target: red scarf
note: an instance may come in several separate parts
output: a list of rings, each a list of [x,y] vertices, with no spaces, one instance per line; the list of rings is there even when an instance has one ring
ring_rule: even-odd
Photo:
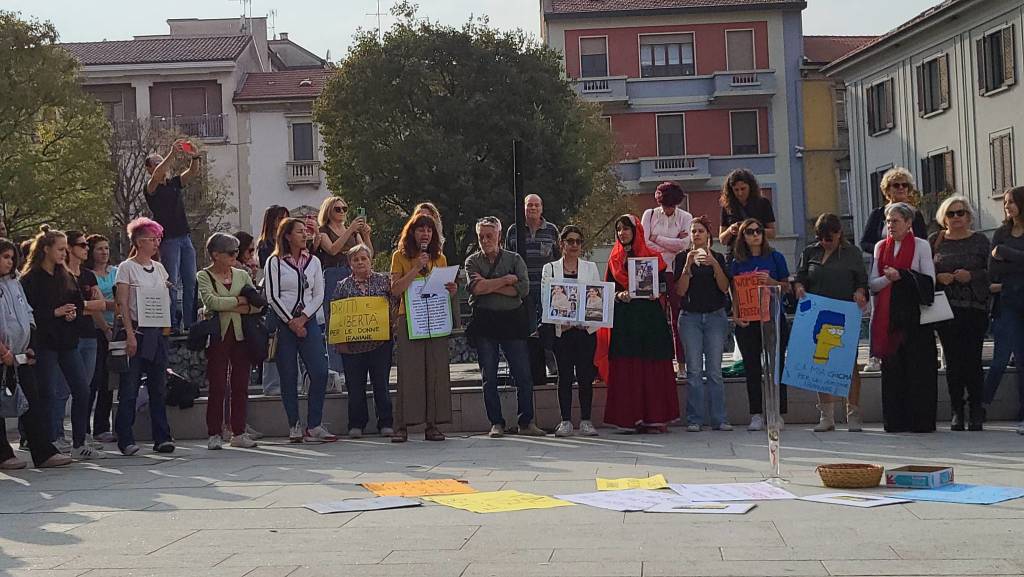
[[[628,287],[628,271],[627,262],[629,257],[658,257],[658,272],[666,270],[667,266],[660,253],[649,248],[646,243],[644,231],[639,219],[633,215],[626,215],[634,225],[634,236],[632,244],[632,255],[627,255],[626,249],[618,239],[618,234],[608,262],[608,267],[617,283],[624,287]]]
[[[902,342],[903,337],[902,333],[893,334],[889,328],[892,287],[891,283],[876,294],[874,304],[874,313],[871,320],[871,344],[872,356],[883,359],[894,353]],[[916,248],[916,240],[911,231],[903,239],[899,253],[895,254],[896,241],[890,235],[885,238],[877,261],[878,273],[883,275],[886,268],[891,267],[898,270],[907,270],[911,268],[914,259]]]

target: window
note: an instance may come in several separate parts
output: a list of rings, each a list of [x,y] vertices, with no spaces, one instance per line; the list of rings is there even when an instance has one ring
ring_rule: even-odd
[[[673,115],[657,115],[657,121],[658,143],[658,156],[685,156],[685,148],[684,115],[680,114]]]
[[[291,122],[292,142],[292,161],[310,161],[315,160],[314,151],[315,153],[314,145],[313,124],[310,122]]]
[[[757,111],[732,111],[730,114],[732,154],[738,155],[760,154],[758,116]]]
[[[846,106],[846,87],[836,87],[834,94],[834,111],[836,119],[836,124],[838,129],[847,129]]]
[[[610,116],[601,116],[601,118],[607,125],[607,129],[610,131],[614,130],[613,129],[612,122],[612,117]]]
[[[919,116],[923,116],[949,108],[950,104],[949,71],[947,54],[924,62],[916,68],[917,78],[917,107]]]
[[[754,53],[754,34],[753,30],[726,30],[726,48],[727,70],[732,71],[750,71],[756,69]]]
[[[695,75],[694,47],[692,34],[677,34],[673,35],[640,36],[641,77],[654,77],[687,76]]]
[[[932,200],[927,197],[944,196],[955,191],[954,157],[952,151],[945,151],[930,155],[922,160],[921,180],[920,187],[922,194],[926,197],[925,201]]]
[[[983,95],[1013,85],[1015,81],[1015,26],[1011,25],[986,35],[976,41],[977,57],[978,83],[979,93]]]
[[[1014,186],[1014,160],[1012,136],[1012,131],[1006,131],[990,136],[990,143],[992,178],[992,191],[994,195],[1001,195],[1008,189]]]
[[[600,38],[580,38],[580,45],[581,77],[585,78],[604,77],[608,76],[607,38],[602,37]]]
[[[894,128],[893,79],[888,79],[867,88],[867,110],[869,130],[871,135],[876,135]]]
[[[851,215],[850,182],[850,169],[838,169],[839,195],[839,209],[840,215],[845,217]]]
[[[879,168],[869,176],[872,202],[872,209],[885,205],[887,202],[882,193],[880,188],[882,179],[885,173],[894,166],[891,164],[884,167]]]

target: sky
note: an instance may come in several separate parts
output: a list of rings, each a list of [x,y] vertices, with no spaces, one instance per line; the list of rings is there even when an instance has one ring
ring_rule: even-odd
[[[134,35],[167,34],[166,20],[170,18],[226,18],[240,15],[243,7],[239,0],[174,0],[170,2],[141,2],[137,0],[98,0],[91,2],[76,0],[3,0],[0,7],[54,23],[64,42],[129,39]],[[252,16],[265,16],[273,9],[277,15],[267,24],[279,32],[287,32],[292,40],[323,57],[329,50],[332,61],[343,57],[358,27],[375,29],[377,25],[378,0],[251,0]],[[809,0],[804,15],[804,33],[810,35],[872,35],[884,33],[941,0]],[[473,16],[487,16],[493,26],[503,29],[521,28],[538,36],[540,28],[539,0],[418,0],[421,15],[447,24],[460,25]],[[385,29],[392,20],[386,13],[395,0],[379,0]]]

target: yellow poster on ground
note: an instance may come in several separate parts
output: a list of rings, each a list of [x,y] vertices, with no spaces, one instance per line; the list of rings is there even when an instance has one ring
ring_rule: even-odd
[[[544,509],[574,505],[573,503],[546,496],[524,493],[513,490],[490,492],[481,492],[468,495],[458,495],[425,497],[424,500],[431,501],[442,505],[477,513],[494,513],[536,509]]]
[[[597,491],[611,491],[631,489],[645,489],[652,490],[668,488],[668,482],[662,474],[658,474],[647,478],[628,478],[610,479],[596,478]]]
[[[389,303],[386,297],[351,297],[330,302],[331,310],[330,322],[328,332],[328,344],[335,344],[374,341],[386,341],[390,339]]]
[[[362,486],[379,496],[412,497],[419,497],[433,495],[471,494],[477,492],[468,483],[454,479],[436,479],[434,480],[422,480],[393,482],[363,483]]]

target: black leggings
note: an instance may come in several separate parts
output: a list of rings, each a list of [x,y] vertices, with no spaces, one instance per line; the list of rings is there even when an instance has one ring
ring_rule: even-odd
[[[590,420],[593,394],[593,382],[595,377],[594,356],[596,345],[596,334],[591,334],[582,329],[574,328],[563,331],[561,337],[555,337],[553,346],[558,368],[558,396],[562,421],[571,421],[572,407],[572,386],[574,379],[578,382],[580,411],[581,420]]]
[[[49,421],[48,404],[43,403],[40,397],[36,379],[36,372],[34,366],[24,365],[17,368],[17,379],[29,404],[29,410],[18,419],[28,444],[32,459],[35,465],[40,465],[58,452],[49,439]],[[0,462],[14,457],[14,452],[5,434],[0,435]],[[13,390],[15,368],[5,366],[1,369],[5,372],[6,381]],[[5,426],[4,419],[0,419],[0,426]]]
[[[972,411],[978,411],[981,407],[984,389],[983,380],[982,350],[985,334],[988,328],[988,311],[970,308],[953,307],[954,318],[938,325],[938,333],[947,361],[947,384],[953,411],[963,416],[965,401],[965,392]],[[978,414],[972,413],[972,418],[976,418]]]
[[[751,415],[764,413],[764,404],[762,392],[762,349],[761,322],[752,322],[747,327],[735,326],[735,333],[736,339],[742,355],[748,395],[749,411]],[[788,342],[789,331],[788,324],[783,320],[781,327],[780,358],[779,376],[783,373],[786,346]],[[788,400],[787,387],[780,382],[779,386],[780,394],[780,413],[785,415],[788,411]]]
[[[113,405],[113,392],[109,388],[109,374],[107,366],[107,360],[109,344],[104,334],[99,334],[97,338],[98,345],[96,366],[92,380],[90,393],[91,397],[90,407],[95,406],[93,416],[91,434],[97,435],[111,431],[111,417]]]

